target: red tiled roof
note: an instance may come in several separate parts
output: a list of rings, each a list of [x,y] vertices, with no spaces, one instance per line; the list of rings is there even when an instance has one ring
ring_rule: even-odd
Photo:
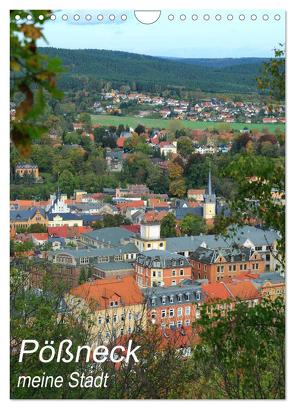
[[[232,298],[231,294],[230,293],[226,287],[224,283],[220,282],[221,283],[215,283],[203,284],[202,286],[202,290],[203,290],[205,294],[206,300],[212,300],[210,301],[219,300],[224,300]]]
[[[139,233],[140,231],[140,225],[138,224],[133,224],[129,225],[122,225],[119,227],[126,229],[128,231],[135,233]]]
[[[144,220],[148,222],[156,221],[160,221],[169,213],[166,211],[159,211],[161,212],[153,211],[147,211],[144,216]]]
[[[32,237],[36,239],[36,240],[43,241],[47,241],[48,239],[48,233],[32,233]]]
[[[92,231],[92,228],[89,226],[76,226],[70,227],[66,225],[65,226],[55,227],[48,227],[48,232],[49,236],[66,238],[71,237],[80,236],[80,234]]]
[[[134,305],[143,303],[144,298],[136,282],[132,276],[126,276],[121,278],[99,279],[93,282],[88,282],[70,290],[70,293],[75,296],[85,299],[90,304],[94,302],[98,305],[94,306],[98,309],[104,309],[110,307],[110,301],[114,297],[120,299],[121,305]]]
[[[117,204],[117,206],[120,210],[122,209],[129,208],[133,208],[144,207],[144,201],[142,200],[133,200],[135,201],[126,202]]]
[[[234,297],[242,300],[246,300],[259,298],[259,292],[251,281],[242,281],[238,282],[228,283],[227,286],[230,291],[233,295]]]
[[[123,148],[124,146],[124,142],[125,144],[126,138],[124,137],[120,137],[118,138],[116,144],[117,142],[117,147],[119,148]]]

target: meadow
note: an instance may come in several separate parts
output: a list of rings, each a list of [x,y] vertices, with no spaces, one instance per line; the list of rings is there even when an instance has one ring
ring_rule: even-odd
[[[174,120],[172,121],[168,119],[155,119],[131,116],[98,115],[91,115],[92,123],[93,125],[98,124],[105,126],[111,126],[109,125],[117,126],[121,124],[129,127],[134,128],[139,124],[146,126],[148,128],[154,128],[167,129],[171,123],[175,124],[176,121],[179,121],[179,129],[183,128],[194,129],[210,129],[222,127],[226,127],[230,129],[240,130],[246,127],[251,130],[255,129],[259,131],[266,129],[270,132],[273,133],[277,128],[284,132],[285,128],[285,124],[281,123],[268,124],[258,123],[260,124],[250,123],[252,124],[244,123],[236,123],[214,122],[205,122],[198,121],[198,122],[186,120]]]

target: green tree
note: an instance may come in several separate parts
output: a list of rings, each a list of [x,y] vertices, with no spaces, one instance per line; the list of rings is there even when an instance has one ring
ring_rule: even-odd
[[[180,230],[182,235],[198,235],[202,233],[206,232],[206,226],[202,217],[198,216],[199,215],[188,214],[181,220],[180,225]]]
[[[161,224],[161,237],[175,237],[176,235],[176,219],[173,213],[169,213],[162,219]]]
[[[74,176],[69,170],[65,169],[60,175],[59,180],[60,190],[68,195],[72,195],[75,188],[75,180]]]
[[[223,308],[218,308],[218,304],[206,305],[201,309],[201,319],[196,322],[200,337],[200,341],[194,352],[195,367],[200,376],[200,383],[203,383],[205,394],[204,398],[235,399],[284,399],[285,395],[285,316],[284,303],[280,298],[275,301],[265,300],[251,308],[246,302],[238,302],[234,309],[230,309],[228,303],[224,302]]]
[[[192,142],[190,138],[186,137],[181,137],[177,142],[177,151],[182,157],[186,158],[191,155],[194,151],[194,147]]]
[[[10,68],[11,98],[17,100],[15,120],[11,122],[11,138],[17,148],[22,155],[26,156],[30,153],[32,140],[38,138],[46,129],[43,124],[39,120],[46,107],[45,94],[47,93],[55,98],[61,98],[62,94],[56,87],[56,75],[62,71],[60,61],[56,58],[50,58],[38,52],[36,44],[37,40],[42,39],[46,41],[43,32],[43,26],[50,18],[51,14],[51,10],[14,10],[10,12]],[[16,15],[20,15],[21,21],[15,20]],[[26,20],[28,15],[32,17],[30,21]],[[38,19],[40,15],[43,15],[43,20]],[[22,97],[17,99],[20,93]]]

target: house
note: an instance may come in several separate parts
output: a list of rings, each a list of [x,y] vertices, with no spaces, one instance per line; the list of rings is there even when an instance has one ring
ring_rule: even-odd
[[[98,248],[105,248],[118,247],[127,244],[131,242],[131,238],[135,237],[134,233],[120,227],[110,227],[106,228],[100,229],[85,233],[81,235],[80,239],[85,245]]]
[[[137,283],[141,287],[166,286],[178,285],[183,279],[191,279],[192,275],[192,268],[188,261],[185,257],[175,254],[170,253],[164,250],[151,250],[149,251],[145,251],[137,255],[135,263],[135,275]]]
[[[242,272],[251,272],[260,273],[265,271],[265,263],[261,255],[256,251],[246,247],[232,246],[227,248],[217,249],[204,248],[200,246],[190,257],[190,262],[192,266],[192,271],[194,279],[208,279],[209,283],[214,283],[219,281],[230,280],[238,274]]]
[[[100,278],[123,277],[127,275],[129,275],[133,276],[134,274],[134,269],[131,263],[130,262],[122,261],[117,261],[119,262],[97,263],[92,266],[92,277],[95,278]]]
[[[172,143],[168,141],[162,141],[164,142],[160,142],[159,147],[160,147],[160,151],[161,155],[165,156],[165,157],[172,154],[177,154],[177,141],[173,141]]]
[[[49,213],[48,216],[48,227],[58,227],[63,226],[76,227],[80,226],[81,228],[83,225],[83,220],[80,216],[70,213]]]
[[[203,294],[201,285],[201,281],[184,280],[175,286],[159,287],[145,288],[142,290],[146,300],[147,306],[147,316],[148,320],[151,324],[159,326],[163,329],[167,328],[172,329],[178,328],[183,329],[187,329],[187,327],[191,327],[193,323],[199,316],[198,310],[197,306],[201,304],[203,300]]]
[[[26,175],[31,175],[36,179],[40,178],[39,177],[39,170],[38,166],[32,163],[18,163],[15,168],[15,174],[18,176],[22,178],[23,177]]]
[[[284,275],[278,272],[274,272],[272,273],[264,273],[259,275],[259,277],[253,279],[252,282],[260,293],[262,298],[271,300],[272,301],[279,297],[285,298],[285,280]]]
[[[70,292],[66,298],[67,303],[79,318],[84,310],[89,316],[89,321],[94,322],[90,329],[92,334],[94,345],[99,345],[113,341],[122,336],[131,334],[139,328],[144,329],[146,325],[146,314],[144,306],[144,298],[133,277],[129,276],[119,278],[101,279],[91,282],[87,282],[70,290]]]
[[[48,219],[47,219],[45,211],[42,209],[34,208],[32,208],[28,210],[14,210],[10,211],[10,226],[17,230],[21,228],[27,229],[28,228],[32,225],[34,224],[38,224],[46,226],[48,225]]]
[[[48,233],[33,233],[31,234],[32,240],[34,245],[39,246],[41,246],[48,242]]]
[[[204,199],[205,189],[190,189],[187,191],[187,195],[188,199],[192,199],[198,201],[203,202]]]

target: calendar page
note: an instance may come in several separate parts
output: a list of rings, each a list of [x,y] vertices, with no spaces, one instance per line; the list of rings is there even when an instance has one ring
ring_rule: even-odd
[[[285,11],[272,9],[204,9],[127,10],[121,9],[94,9],[10,10],[10,393],[11,399],[157,399],[161,400],[264,399],[285,399],[285,25]]]

